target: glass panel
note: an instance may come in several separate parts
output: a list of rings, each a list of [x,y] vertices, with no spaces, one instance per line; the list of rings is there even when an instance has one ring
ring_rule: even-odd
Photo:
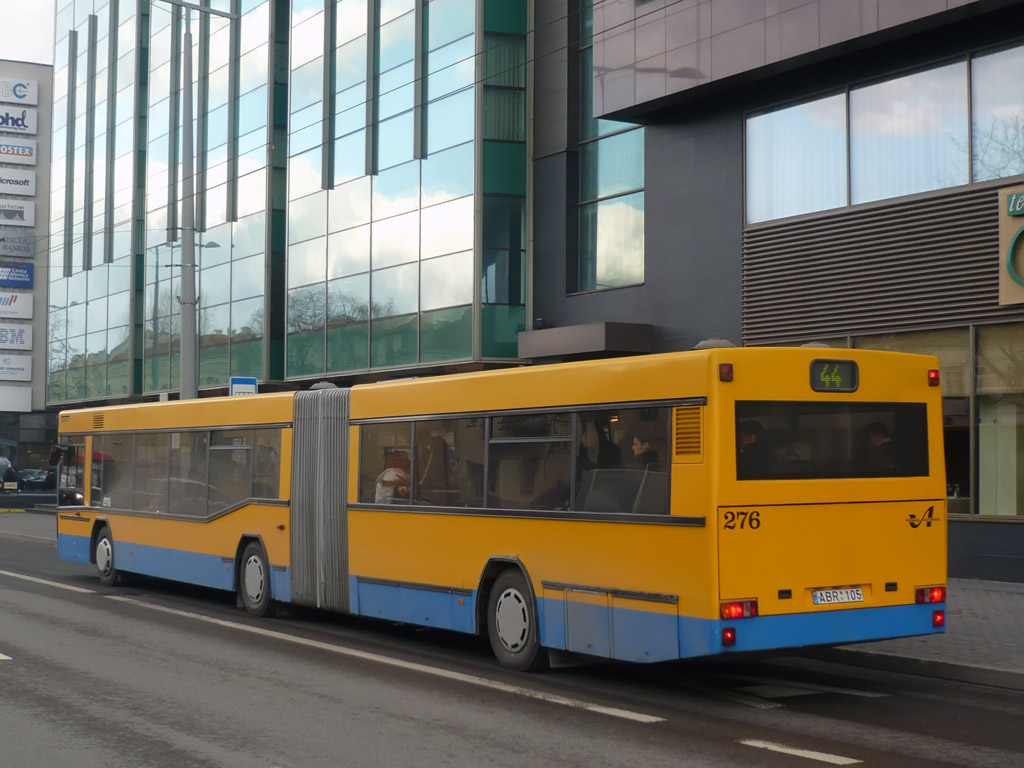
[[[209,453],[209,496],[208,513],[212,515],[238,505],[252,496],[252,430],[212,431],[211,436],[212,443]]]
[[[371,367],[410,365],[417,363],[417,314],[371,321]]]
[[[580,207],[580,249],[579,290],[588,291],[641,283],[644,279],[644,193],[636,193]]]
[[[471,305],[427,312],[423,312],[420,317],[420,361],[424,363],[448,360],[466,359],[472,356],[473,315]]]
[[[315,60],[305,64],[291,71],[290,95],[291,99],[291,112],[295,113],[322,100],[323,80],[323,57],[321,56]],[[322,38],[316,50],[322,50]]]
[[[844,93],[749,118],[746,123],[746,202],[748,222],[757,222],[843,206],[847,203],[846,128],[846,98]]]
[[[525,330],[525,307],[520,305],[486,304],[482,308],[482,353],[485,358],[514,358],[518,356],[518,333]]]
[[[338,325],[355,322],[366,322],[369,318],[369,274],[362,274],[329,282],[327,286],[328,293],[327,304],[327,325]]]
[[[206,431],[196,432],[174,433],[170,435],[171,441],[169,487],[169,510],[171,514],[199,517],[205,517],[207,510],[207,460],[209,435]]]
[[[1024,515],[1024,324],[995,325],[978,328],[977,406],[978,410],[978,513],[985,515]],[[950,496],[967,495],[963,488],[950,487]],[[954,511],[956,501],[950,500],[950,512]],[[947,482],[952,485],[953,477],[947,477]]]
[[[327,278],[330,279],[368,271],[370,259],[370,226],[362,226],[332,234],[328,237],[327,256]]]
[[[166,434],[145,434],[135,436],[134,499],[133,509],[144,512],[163,513],[168,512],[168,491],[167,480],[170,436]]]
[[[379,123],[378,134],[379,143],[378,148],[378,165],[381,170],[413,159],[413,139],[414,117],[411,111]]]
[[[334,372],[338,372],[354,370],[365,370],[369,368],[369,324],[365,322],[327,328],[327,370]]]
[[[475,0],[430,0],[428,7],[430,23],[428,42],[428,50],[435,50],[451,41],[473,33],[475,28]]]
[[[641,189],[644,185],[644,133],[642,129],[630,131],[581,146],[581,200],[589,200]]]
[[[433,100],[472,85],[474,80],[475,66],[475,52],[474,37],[470,35],[438,49],[432,49],[428,56],[427,65],[428,70],[427,85],[427,98]],[[430,28],[432,33],[436,27],[432,18]]]
[[[1007,73],[1024,71],[1024,46],[976,57],[971,61],[973,109],[972,113],[973,167],[974,182],[1012,176],[1024,173],[1024,85],[1018,77],[1007,77]]]
[[[463,253],[422,261],[420,287],[421,292],[420,309],[424,311],[471,303],[473,290],[473,267],[472,250]]]
[[[265,251],[265,214],[261,212],[248,217],[240,219],[233,224],[233,258],[237,259]],[[227,243],[221,242],[220,246],[225,247]]]
[[[235,300],[262,295],[264,291],[264,268],[265,264],[263,255],[259,255],[234,261],[231,266],[231,298]]]
[[[579,57],[580,61],[580,136],[581,140],[591,139],[624,129],[630,124],[622,122],[593,118],[593,48],[588,48],[580,51]]]
[[[454,507],[483,507],[483,419],[444,419],[443,420],[416,422],[416,480],[413,497],[414,503]]]
[[[854,346],[858,348],[934,355],[939,358],[943,397],[966,397],[970,394],[972,370],[969,333],[967,327],[944,330],[862,336],[854,338]]]
[[[474,104],[473,99],[474,89],[470,88],[430,103],[426,106],[428,127],[428,154],[432,155],[436,152],[472,140],[474,127]]]
[[[408,501],[411,466],[411,429],[409,424],[365,424],[360,427],[359,501],[366,503],[395,503]]]
[[[231,334],[233,339],[244,339],[263,336],[264,301],[263,296],[251,299],[231,303]]]
[[[230,351],[231,375],[236,376],[249,376],[263,379],[263,352],[264,342],[259,340],[241,342],[235,341],[231,342]]]
[[[366,177],[358,179],[337,187],[329,193],[329,231],[333,232],[370,222],[371,213],[371,177]]]
[[[646,408],[587,412],[579,414],[579,444],[576,457],[576,509],[580,511],[628,514],[669,514],[668,454],[671,408]]]
[[[303,376],[323,373],[325,369],[324,352],[325,338],[323,329],[309,332],[289,334],[287,338],[287,376]]]
[[[737,480],[855,478],[928,476],[929,471],[926,407],[925,403],[829,403],[748,401],[736,403],[737,441]]]
[[[360,130],[335,141],[335,155],[334,182],[338,184],[364,176],[366,172],[366,139],[364,130]]]
[[[515,443],[491,443],[488,455],[488,507],[504,509],[568,510],[570,497],[571,445],[568,441],[555,442]]]
[[[443,254],[472,249],[474,229],[474,197],[467,197],[421,210],[421,247],[420,258],[424,259]]]
[[[966,62],[959,62],[915,74],[852,90],[850,96],[851,200],[854,204],[968,183],[968,139]]]
[[[372,272],[372,318],[382,318],[418,311],[418,264],[414,263]]]
[[[288,296],[288,332],[307,330],[324,327],[324,321],[326,306],[326,292],[323,282],[313,285],[289,291]]]
[[[231,264],[223,264],[215,267],[201,270],[200,275],[199,290],[202,307],[223,303],[229,300],[231,284],[230,279]]]
[[[422,205],[426,207],[447,200],[473,194],[474,166],[473,144],[471,142],[434,154],[422,161]]]
[[[327,191],[321,191],[302,199],[292,201],[289,205],[289,243],[295,243],[326,234],[327,226]]]
[[[414,210],[419,206],[419,179],[420,175],[419,160],[381,171],[373,180],[373,219],[378,220]]]
[[[288,250],[288,287],[292,288],[313,283],[323,283],[326,278],[326,251],[327,239],[323,237],[290,246]]]
[[[372,235],[372,267],[377,269],[416,260],[418,256],[419,234],[419,212],[415,212],[373,223]]]

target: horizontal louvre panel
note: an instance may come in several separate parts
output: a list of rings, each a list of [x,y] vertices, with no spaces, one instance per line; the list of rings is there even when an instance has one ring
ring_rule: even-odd
[[[743,339],[745,344],[795,343],[828,337],[1024,318],[1024,308],[998,305],[999,257],[998,192],[994,189],[965,191],[868,209],[846,210],[805,220],[754,227],[743,232]]]
[[[675,408],[674,452],[675,462],[700,462],[702,458],[702,406],[689,406]]]
[[[101,413],[97,413],[93,415],[93,430],[102,430],[104,427],[104,415]]]

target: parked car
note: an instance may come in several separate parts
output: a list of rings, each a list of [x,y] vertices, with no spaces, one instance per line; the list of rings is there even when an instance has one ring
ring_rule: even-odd
[[[20,489],[24,491],[41,491],[54,490],[56,483],[56,475],[53,470],[37,469],[22,469],[17,472]]]

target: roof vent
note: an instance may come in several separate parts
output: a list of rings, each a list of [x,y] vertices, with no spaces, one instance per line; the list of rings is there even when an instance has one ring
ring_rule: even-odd
[[[335,389],[339,388],[335,384],[330,382],[325,381],[321,381],[313,384],[310,388],[310,390],[316,390]]]
[[[692,349],[699,350],[717,348],[723,348],[736,347],[736,344],[727,339],[721,338],[708,338],[701,341],[694,345]]]
[[[814,348],[831,348],[831,345],[825,342],[821,341],[809,341],[800,345],[801,347]]]

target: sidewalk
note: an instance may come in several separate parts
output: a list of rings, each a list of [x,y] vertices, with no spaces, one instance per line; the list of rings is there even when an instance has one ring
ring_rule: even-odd
[[[976,580],[950,579],[948,584],[947,629],[945,634],[860,644],[815,652],[817,656],[856,665],[1015,689],[1024,691],[1024,584]],[[53,513],[7,512],[0,510],[0,537],[49,542],[55,541],[55,522]]]

